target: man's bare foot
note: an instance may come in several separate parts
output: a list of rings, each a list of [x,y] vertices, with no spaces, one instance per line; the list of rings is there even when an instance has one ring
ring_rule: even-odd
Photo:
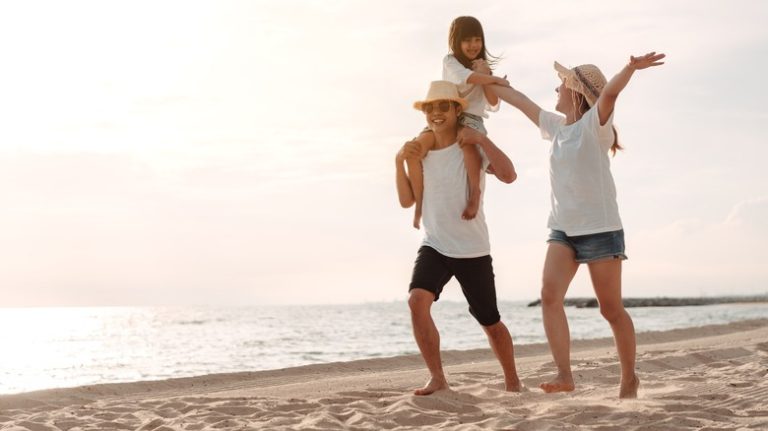
[[[462,214],[462,220],[471,220],[475,218],[479,210],[480,202],[480,197],[481,193],[479,189],[475,190],[472,190],[468,199],[466,208]]]
[[[621,383],[620,388],[619,398],[624,399],[632,399],[637,398],[637,394],[640,383],[640,381],[637,375],[633,375],[632,379],[626,383],[623,379]]]
[[[414,228],[419,229],[420,229],[420,222],[422,215],[422,210],[421,205],[419,202],[416,206],[414,214],[413,224]]]
[[[540,388],[546,393],[565,392],[570,392],[575,389],[575,385],[572,376],[564,376],[559,374],[552,381],[540,384]]]
[[[418,389],[414,390],[414,394],[418,396],[428,395],[440,390],[444,390],[449,388],[447,381],[444,379],[439,379],[432,377],[423,388]]]
[[[515,377],[515,379],[505,381],[506,391],[509,392],[522,392],[522,385],[519,379]]]

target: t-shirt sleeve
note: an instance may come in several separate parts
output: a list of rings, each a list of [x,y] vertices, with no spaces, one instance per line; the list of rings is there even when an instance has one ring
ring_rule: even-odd
[[[458,85],[467,84],[466,80],[467,80],[472,71],[460,63],[454,56],[449,54],[444,57],[443,62],[443,79]]]
[[[541,133],[543,139],[551,141],[556,134],[558,129],[565,123],[565,117],[552,112],[546,111],[542,109],[539,116],[539,126]]]
[[[601,147],[607,151],[612,145],[614,141],[613,119],[615,108],[604,125],[600,125],[599,114],[599,107],[597,104],[584,115],[588,116],[587,123],[591,132],[597,137]]]
[[[486,100],[486,103],[485,110],[489,112],[498,112],[500,108],[501,104],[501,98],[498,99],[496,105],[490,105],[486,97],[485,102]]]

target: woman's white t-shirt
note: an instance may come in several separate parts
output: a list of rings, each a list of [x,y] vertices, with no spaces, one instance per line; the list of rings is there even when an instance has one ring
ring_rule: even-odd
[[[608,153],[614,141],[614,134],[612,126],[613,112],[604,126],[599,124],[598,108],[595,106],[587,111],[578,122],[565,126],[565,116],[542,110],[539,117],[539,126],[543,138],[552,142],[550,154],[551,210],[548,223],[550,229],[563,231],[569,236],[583,235],[620,230],[622,226],[618,210],[615,185],[610,170],[610,162]]]
[[[460,217],[466,207],[469,190],[463,152],[457,143],[437,150],[430,150],[422,161],[424,188],[422,204],[422,217],[425,234],[422,244],[433,248],[442,255],[455,258],[472,258],[490,255],[489,236],[483,210],[483,203],[485,180],[485,171],[490,163],[481,148],[477,147],[483,160],[480,187],[482,192],[480,206],[476,217],[471,220],[464,220]]]
[[[443,80],[452,82],[458,86],[459,96],[467,100],[468,106],[465,112],[482,117],[489,118],[485,111],[495,112],[499,110],[500,102],[493,106],[490,105],[486,99],[482,85],[468,84],[467,79],[474,72],[467,68],[458,61],[454,55],[448,53],[443,60]]]

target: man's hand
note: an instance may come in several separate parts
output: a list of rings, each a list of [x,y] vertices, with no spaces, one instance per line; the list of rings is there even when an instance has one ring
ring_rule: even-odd
[[[465,126],[461,130],[458,137],[458,142],[459,146],[463,148],[467,145],[480,145],[486,139],[485,135],[470,127]]]
[[[421,159],[421,146],[416,140],[412,140],[405,143],[398,152],[396,156],[396,161],[399,163],[408,160],[410,161],[415,160],[417,161]]]

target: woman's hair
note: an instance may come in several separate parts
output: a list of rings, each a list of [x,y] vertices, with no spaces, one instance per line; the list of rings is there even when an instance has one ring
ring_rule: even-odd
[[[582,94],[574,90],[570,90],[572,95],[574,111],[579,113],[580,116],[587,112],[591,108],[588,103],[586,97]],[[623,150],[623,147],[619,144],[618,139],[618,134],[616,128],[612,125],[614,136],[614,141],[610,149],[614,157],[618,150]]]
[[[454,19],[450,26],[449,35],[449,46],[452,53],[462,65],[469,69],[472,68],[472,60],[466,57],[461,50],[461,41],[472,37],[480,37],[483,44],[482,50],[478,57],[486,61],[492,68],[498,61],[500,57],[495,57],[489,54],[487,48],[481,23],[476,18],[468,16],[461,16]]]

